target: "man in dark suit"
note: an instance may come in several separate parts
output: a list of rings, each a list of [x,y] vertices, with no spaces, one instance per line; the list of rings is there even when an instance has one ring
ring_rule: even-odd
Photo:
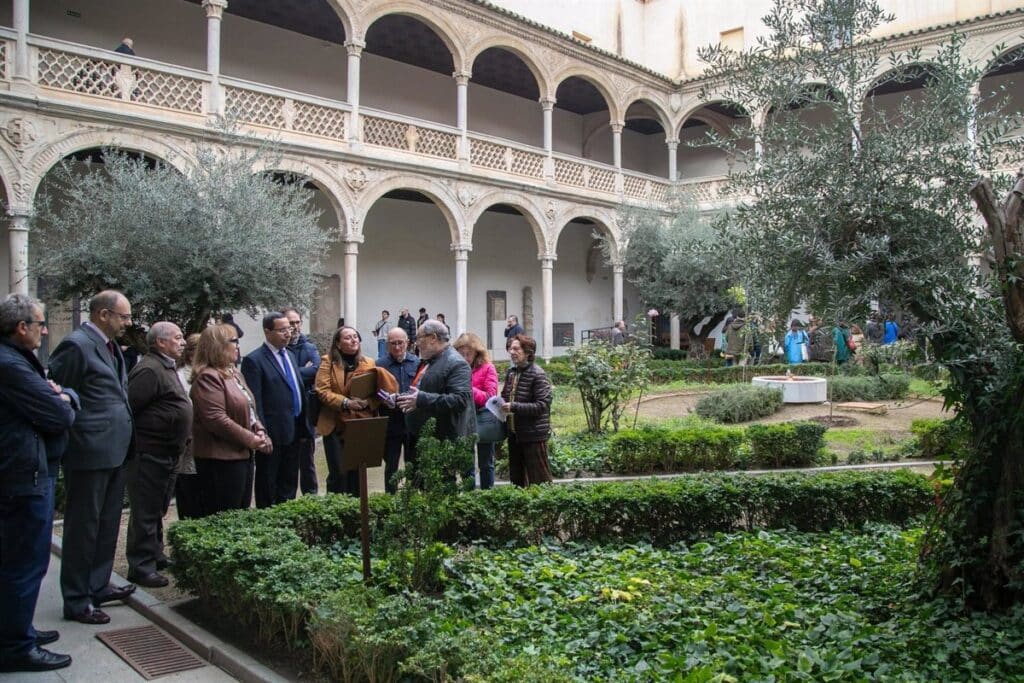
[[[242,372],[253,396],[258,418],[266,428],[273,445],[271,454],[256,454],[255,493],[256,507],[263,508],[295,498],[298,481],[299,462],[302,455],[303,439],[313,439],[313,432],[305,418],[306,398],[298,368],[297,358],[287,347],[292,332],[288,317],[274,310],[263,317],[265,343],[245,357],[242,362]]]
[[[130,519],[127,530],[126,553],[129,580],[139,585],[154,588],[168,586],[169,580],[158,572],[171,564],[164,552],[162,523],[175,488],[175,469],[184,454],[191,436],[193,413],[192,403],[176,369],[185,347],[185,339],[179,327],[172,322],[160,321],[151,326],[146,337],[148,351],[128,375],[128,396],[136,427],[135,455],[127,465],[127,483],[130,505]]]
[[[89,320],[63,340],[51,355],[49,366],[52,380],[79,393],[82,408],[72,428],[64,460],[66,494],[61,581],[65,618],[87,624],[106,624],[110,617],[98,608],[104,603],[126,599],[136,589],[132,583],[116,588],[110,582],[122,511],[125,482],[125,462],[130,453],[133,434],[133,421],[128,399],[125,362],[116,340],[131,323],[131,306],[125,295],[108,289],[94,296],[89,305]]]
[[[315,345],[302,332],[302,316],[295,308],[287,307],[280,311],[288,320],[291,327],[291,334],[287,348],[293,353],[297,361],[296,367],[302,380],[302,389],[307,398],[304,414],[312,432],[310,438],[302,438],[302,453],[299,464],[300,476],[300,489],[304,495],[316,495],[318,491],[318,482],[315,464],[315,440],[312,436],[316,421],[313,411],[312,398],[315,394],[314,389],[315,378],[321,362],[321,357]]]
[[[11,294],[0,303],[0,597],[0,672],[20,672],[53,670],[71,665],[71,656],[51,652],[40,646],[58,640],[58,631],[37,631],[32,624],[41,583],[49,565],[55,483],[69,428],[74,421],[78,400],[74,392],[46,380],[44,370],[35,353],[47,331],[41,303],[25,295]]]
[[[472,370],[460,353],[450,346],[447,325],[436,320],[427,320],[418,329],[416,337],[421,364],[411,384],[409,391],[397,397],[396,404],[405,414],[409,441],[405,459],[407,464],[415,464],[417,442],[424,424],[430,418],[436,418],[436,437],[440,440],[451,440],[476,434],[476,417],[472,391]]]

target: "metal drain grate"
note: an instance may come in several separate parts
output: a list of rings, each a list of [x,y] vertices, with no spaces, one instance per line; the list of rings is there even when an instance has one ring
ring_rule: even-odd
[[[153,625],[113,630],[97,633],[96,637],[109,647],[148,681],[156,678],[183,671],[203,667],[206,663],[169,636]]]

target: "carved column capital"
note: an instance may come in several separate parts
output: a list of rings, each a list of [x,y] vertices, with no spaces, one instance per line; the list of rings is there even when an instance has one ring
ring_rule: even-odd
[[[365,41],[351,40],[344,43],[347,53],[351,57],[359,57],[366,46]]]
[[[557,101],[554,97],[541,97],[538,101],[544,111],[551,111],[554,107]]]
[[[203,0],[202,6],[208,19],[221,19],[224,11],[228,5],[228,0]]]
[[[454,71],[452,75],[458,85],[467,85],[471,79],[472,75],[471,71],[467,70],[460,70],[458,71]]]

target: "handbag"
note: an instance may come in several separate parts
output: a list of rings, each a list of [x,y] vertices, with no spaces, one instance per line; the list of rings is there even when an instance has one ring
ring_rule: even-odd
[[[850,351],[854,351],[858,348],[856,343],[851,336],[847,338],[846,343],[847,347]]]
[[[485,408],[476,411],[478,443],[497,443],[506,439],[506,424],[498,419],[490,410]]]
[[[810,360],[809,339],[805,332],[802,336],[802,341],[800,342],[801,348],[801,356],[803,361],[806,362]]]

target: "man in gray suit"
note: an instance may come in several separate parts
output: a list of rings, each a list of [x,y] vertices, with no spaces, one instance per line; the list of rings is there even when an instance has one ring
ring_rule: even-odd
[[[415,445],[425,422],[432,417],[436,419],[436,437],[440,440],[451,440],[476,434],[476,416],[472,390],[472,371],[465,359],[450,346],[447,325],[436,320],[428,320],[419,327],[416,337],[421,363],[408,392],[399,395],[396,399],[397,406],[406,413],[406,424],[412,448],[405,455],[406,463],[414,465],[416,457]]]
[[[133,421],[128,399],[125,361],[116,340],[131,323],[131,305],[125,296],[118,291],[109,290],[98,293],[90,302],[88,321],[61,342],[51,356],[49,367],[51,378],[63,386],[74,389],[80,397],[81,409],[73,426],[64,459],[66,494],[63,554],[60,578],[65,618],[87,624],[106,624],[110,617],[98,608],[102,604],[127,598],[136,588],[131,583],[118,588],[109,584],[120,526],[125,482],[125,463],[132,445]]]

